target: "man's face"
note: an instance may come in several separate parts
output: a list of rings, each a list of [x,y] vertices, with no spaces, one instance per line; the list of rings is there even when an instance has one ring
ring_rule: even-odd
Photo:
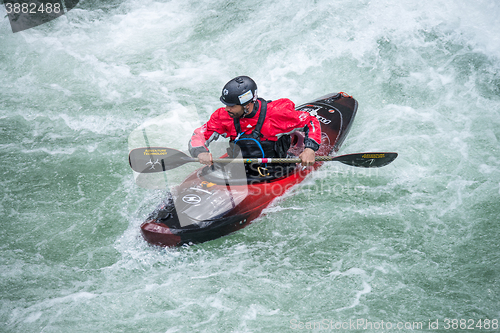
[[[243,116],[244,112],[244,107],[240,105],[228,106],[226,104],[225,109],[227,113],[228,113],[231,118],[239,118]]]

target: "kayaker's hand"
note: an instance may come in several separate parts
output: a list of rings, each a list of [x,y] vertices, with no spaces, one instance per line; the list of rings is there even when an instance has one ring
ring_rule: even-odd
[[[315,154],[314,150],[310,149],[311,148],[306,148],[299,156],[302,162],[301,163],[302,166],[312,166],[315,162]]]
[[[206,152],[208,153],[200,153],[198,156],[199,162],[202,164],[209,165],[209,166],[213,164],[212,155],[213,154]]]

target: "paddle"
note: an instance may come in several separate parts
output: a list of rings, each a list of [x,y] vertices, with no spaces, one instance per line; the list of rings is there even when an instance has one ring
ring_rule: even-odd
[[[150,147],[146,148],[141,148],[133,149],[129,155],[129,164],[134,171],[142,173],[152,173],[161,172],[173,169],[190,162],[198,162],[198,158],[193,158],[178,150],[164,147]],[[369,168],[382,167],[392,162],[398,155],[397,153],[375,153],[360,153],[335,156],[316,156],[316,161],[337,161],[352,166]],[[302,161],[298,158],[261,158],[241,159],[219,158],[214,158],[213,163],[229,163],[233,162],[246,163],[299,163]]]

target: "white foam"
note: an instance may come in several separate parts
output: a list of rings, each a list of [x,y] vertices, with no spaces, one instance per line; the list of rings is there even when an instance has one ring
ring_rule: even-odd
[[[114,4],[84,4],[51,23],[17,34],[10,33],[7,18],[1,26],[0,47],[4,53],[0,84],[2,133],[1,148],[17,154],[5,154],[3,163],[17,163],[19,155],[50,154],[55,165],[72,153],[123,154],[121,167],[85,169],[84,178],[107,179],[113,193],[95,208],[83,184],[75,187],[78,195],[49,202],[39,183],[35,197],[25,175],[3,181],[5,196],[0,212],[9,218],[36,220],[37,228],[53,228],[54,216],[67,218],[76,204],[88,205],[92,235],[104,229],[108,236],[91,240],[80,237],[78,222],[61,235],[78,234],[57,247],[75,243],[89,254],[87,265],[106,266],[95,270],[69,259],[65,267],[55,267],[56,255],[32,259],[33,250],[48,248],[49,239],[39,236],[36,229],[20,241],[5,235],[20,231],[13,223],[2,237],[2,278],[15,280],[31,297],[13,293],[2,309],[9,330],[27,331],[64,329],[82,331],[99,322],[97,330],[128,329],[158,330],[154,323],[164,323],[170,332],[188,331],[194,321],[202,332],[223,321],[238,331],[264,331],[268,324],[281,327],[289,314],[335,309],[345,315],[383,313],[408,320],[404,296],[394,293],[389,303],[383,295],[388,290],[415,290],[430,279],[443,282],[442,272],[433,269],[461,259],[460,245],[479,246],[489,241],[476,226],[489,217],[481,215],[481,207],[488,207],[500,193],[498,148],[498,77],[500,49],[499,7],[495,1],[435,0],[359,1],[340,7],[330,1],[280,1],[264,4],[208,1],[193,3],[177,0],[166,2],[132,0]],[[240,73],[256,78],[261,96],[271,99],[287,97],[299,104],[330,92],[345,90],[359,100],[358,115],[340,153],[395,150],[401,154],[394,163],[366,176],[367,170],[331,164],[307,179],[302,186],[308,195],[297,195],[301,187],[287,193],[282,200],[295,200],[287,204],[277,201],[265,211],[273,218],[217,241],[185,248],[164,250],[148,246],[141,236],[139,225],[162,198],[162,192],[151,193],[136,188],[126,162],[127,135],[146,120],[165,114],[157,129],[170,132],[153,140],[161,146],[171,145],[184,151],[196,121],[204,122],[220,103],[218,99],[223,84]],[[469,300],[466,305],[443,299],[441,305],[466,314],[477,298],[487,313],[495,304],[469,283],[459,281]],[[366,189],[363,195],[326,198],[314,188],[321,183],[345,184],[348,180]],[[441,315],[427,307],[433,300],[417,292],[410,314],[420,317]],[[96,255],[108,246],[118,253],[116,260]],[[57,213],[43,215],[39,207],[56,203]],[[351,237],[351,231],[359,226],[370,238]],[[21,281],[55,280],[61,283],[31,285]],[[413,274],[412,282],[403,278],[420,267],[424,277]],[[9,248],[27,252],[15,261]],[[481,263],[473,262],[470,270],[485,270]],[[295,223],[286,220],[300,209]],[[22,203],[29,203],[30,213],[23,212]],[[382,219],[388,219],[387,230],[381,230]],[[60,277],[58,272],[71,270],[75,273]],[[495,259],[485,251],[483,261]],[[190,113],[188,105],[194,105],[198,111]],[[137,306],[127,313],[130,303]],[[116,151],[121,141],[123,152]],[[401,307],[391,307],[395,300]]]

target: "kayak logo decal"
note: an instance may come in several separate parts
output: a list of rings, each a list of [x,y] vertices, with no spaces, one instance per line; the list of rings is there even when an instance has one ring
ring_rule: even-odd
[[[216,185],[215,183],[210,182],[206,181],[202,181],[201,184],[204,187],[209,188]]]
[[[318,114],[318,111],[324,108],[320,106],[311,105],[307,105],[307,106],[301,109],[301,111],[307,111],[310,115],[315,116],[318,120],[326,125],[330,124],[331,122],[331,120],[324,117]]]
[[[327,125],[331,123],[331,120],[327,119],[322,116],[318,115],[316,115],[316,118],[321,122]]]
[[[182,199],[183,202],[190,204],[197,204],[201,202],[201,198],[198,195],[194,194],[187,194],[189,195],[185,195]]]

